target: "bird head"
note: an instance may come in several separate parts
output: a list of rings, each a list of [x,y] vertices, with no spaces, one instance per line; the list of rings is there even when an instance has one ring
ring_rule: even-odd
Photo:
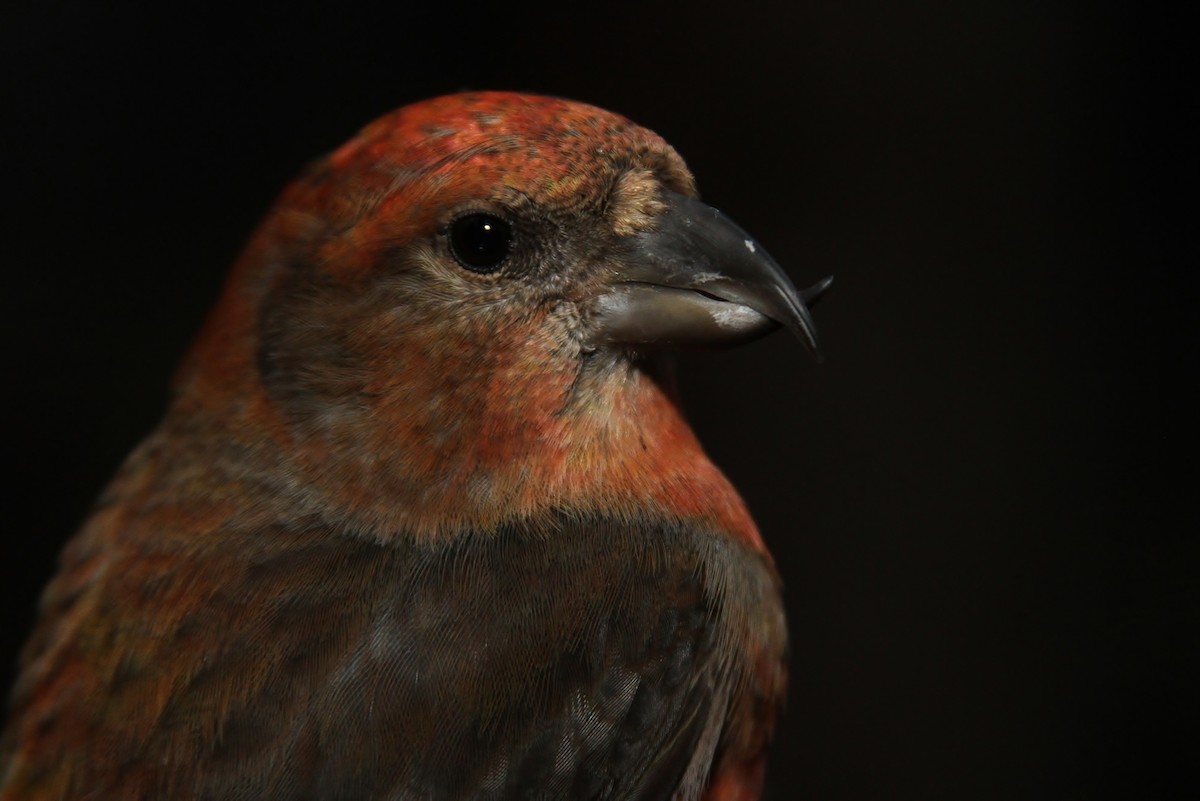
[[[816,353],[816,335],[807,307],[828,285],[828,280],[801,294],[760,245],[723,215],[697,200],[693,178],[679,156],[660,137],[611,112],[559,99],[501,92],[447,96],[404,108],[375,122],[288,187],[253,239],[177,379],[177,415],[231,421],[261,450],[286,441],[299,486],[324,488],[350,513],[364,513],[374,527],[441,528],[482,525],[574,504],[600,484],[619,508],[645,503],[645,483],[686,484],[684,472],[707,475],[707,461],[645,357],[663,346],[722,346],[742,343],[784,326]]]

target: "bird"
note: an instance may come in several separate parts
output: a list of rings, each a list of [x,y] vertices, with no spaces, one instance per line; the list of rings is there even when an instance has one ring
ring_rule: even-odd
[[[786,690],[787,635],[778,571],[742,498],[704,452],[682,411],[674,376],[674,350],[740,345],[784,327],[817,353],[811,307],[832,279],[800,292],[760,244],[699,196],[686,163],[661,137],[615,113],[566,99],[508,92],[470,92],[412,103],[373,122],[291,182],[253,234],[176,373],[164,419],[127,459],[62,553],[22,657],[0,749],[0,799],[279,799],[283,801],[753,801],[762,791],[768,745]]]

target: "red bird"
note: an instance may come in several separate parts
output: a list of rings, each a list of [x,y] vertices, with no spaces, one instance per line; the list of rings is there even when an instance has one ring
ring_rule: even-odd
[[[765,752],[785,684],[785,627],[777,574],[741,498],[704,453],[680,412],[659,345],[735,345],[785,325],[816,350],[807,306],[829,282],[799,294],[757,242],[696,197],[688,168],[662,139],[616,115],[569,101],[502,92],[445,97],[407,107],[372,124],[288,188],[253,238],[177,376],[167,417],[127,460],[82,530],[66,548],[24,655],[0,762],[0,799],[169,799],[746,801],[760,797]]]

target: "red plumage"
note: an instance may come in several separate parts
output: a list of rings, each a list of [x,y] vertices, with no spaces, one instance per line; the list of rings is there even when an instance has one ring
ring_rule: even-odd
[[[698,202],[687,167],[662,139],[610,112],[551,98],[487,92],[439,98],[385,116],[289,186],[250,243],[176,378],[171,405],[160,427],[132,454],[64,555],[25,655],[4,743],[0,799],[570,799],[747,801],[758,797],[767,745],[784,688],[785,629],[774,567],[739,496],[704,453],[677,407],[661,343],[735,344],[784,324],[815,345],[805,302],[825,287],[798,294],[766,254],[730,222]]]

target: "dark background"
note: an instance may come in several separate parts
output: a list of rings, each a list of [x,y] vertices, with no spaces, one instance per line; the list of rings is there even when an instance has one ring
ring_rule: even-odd
[[[684,357],[684,396],[702,440],[746,495],[784,575],[793,638],[792,697],[773,755],[770,799],[1197,797],[1196,543],[1193,402],[1182,382],[1197,372],[1195,260],[1182,261],[1183,235],[1195,226],[1194,144],[1177,148],[1195,90],[1184,91],[1183,18],[1086,2],[906,3],[825,0],[795,4],[585,5],[538,12],[506,4],[422,3],[418,9],[248,10],[224,16],[169,4],[32,3],[8,8],[1,27],[4,285],[2,304],[6,481],[1,652],[6,680],[58,550],[127,451],[157,422],[171,370],[216,295],[226,268],[279,189],[306,161],[335,147],[375,116],[416,99],[472,87],[556,93],[616,110],[661,133],[689,160],[706,198],[754,233],[802,285],[834,272],[837,286],[816,313],[828,360],[819,368],[785,335],[740,350]]]

